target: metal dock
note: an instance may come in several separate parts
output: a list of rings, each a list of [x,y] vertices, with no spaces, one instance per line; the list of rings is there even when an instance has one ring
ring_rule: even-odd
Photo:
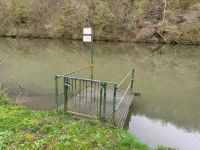
[[[117,126],[122,127],[124,126],[129,110],[129,108],[133,101],[134,95],[133,89],[134,73],[134,69],[132,69],[122,81],[118,84],[113,82],[94,80],[92,75],[92,79],[81,78],[70,76],[77,72],[91,68],[92,66],[86,67],[65,75],[58,75],[55,77],[56,99],[57,109],[62,107],[65,112],[75,115],[87,117],[97,117],[106,121],[110,121],[116,124]],[[63,81],[63,90],[59,93],[58,82],[59,80]],[[58,100],[61,95],[65,96],[64,97],[64,104],[59,104]],[[125,88],[124,85],[125,81],[127,83]]]

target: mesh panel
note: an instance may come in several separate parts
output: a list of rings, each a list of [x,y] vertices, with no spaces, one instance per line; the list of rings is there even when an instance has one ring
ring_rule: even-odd
[[[67,90],[67,111],[75,112],[87,115],[94,116],[101,116],[102,96],[102,92],[103,92],[102,88],[102,84],[101,82],[97,82],[90,80],[81,79],[75,78],[69,78],[65,77],[65,81],[68,85]]]
[[[65,92],[66,110],[75,114],[80,114],[90,116],[96,116],[102,118],[107,121],[113,121],[119,126],[123,127],[124,124],[129,110],[129,106],[130,106],[132,102],[133,96],[130,92],[130,85],[126,90],[116,89],[116,95],[115,92],[115,87],[118,85],[105,82],[98,81],[86,79],[69,77],[64,77],[65,85]]]
[[[116,124],[117,124],[122,127],[123,127],[125,122],[126,122],[126,120],[129,110],[129,108],[133,100],[134,93],[133,95],[130,91],[130,87],[129,86],[126,90],[126,91],[119,89],[118,88],[117,94],[117,98],[116,109],[115,120]]]

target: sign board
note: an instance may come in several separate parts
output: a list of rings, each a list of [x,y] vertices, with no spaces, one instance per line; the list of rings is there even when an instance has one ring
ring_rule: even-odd
[[[83,34],[86,35],[92,35],[92,28],[83,28]]]
[[[83,42],[92,42],[92,36],[90,35],[84,35],[83,38]]]
[[[87,43],[92,42],[92,28],[83,28],[83,42],[89,42]]]

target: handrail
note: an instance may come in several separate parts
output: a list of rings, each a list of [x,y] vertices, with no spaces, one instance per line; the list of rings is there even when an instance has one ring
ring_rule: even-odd
[[[131,83],[130,83],[124,94],[117,105],[115,109],[116,111],[123,100],[128,91],[131,86]]]
[[[117,87],[120,87],[124,81],[128,78],[129,74],[133,71],[131,70],[123,79],[118,85]]]
[[[119,88],[122,84],[129,76],[129,74],[130,76],[132,72],[132,75],[131,80],[133,80],[134,74],[134,67],[123,79],[118,85],[117,88]]]
[[[89,81],[101,83],[113,84],[117,84],[115,82],[111,82],[102,80],[93,80],[85,78],[73,77],[67,77],[70,79],[76,79],[84,81]],[[66,77],[65,75],[64,77]]]
[[[58,79],[64,77],[78,72],[89,68],[93,68],[93,65],[90,65],[79,69],[63,75],[56,75],[55,78],[55,92],[56,102],[57,112],[58,110],[58,96],[64,93],[64,91],[59,92],[58,85]]]
[[[62,75],[56,75],[57,78],[59,78],[73,74],[86,69],[93,67],[94,66],[90,65],[89,66],[81,68],[75,71]]]
[[[117,110],[119,106],[122,102],[129,89],[131,89],[131,93],[133,91],[133,87],[134,75],[135,69],[133,68],[123,79],[118,85],[117,88],[119,88],[122,84],[129,76],[130,75],[131,75],[131,79],[129,84],[124,94],[121,98],[119,102],[115,108],[115,112]]]

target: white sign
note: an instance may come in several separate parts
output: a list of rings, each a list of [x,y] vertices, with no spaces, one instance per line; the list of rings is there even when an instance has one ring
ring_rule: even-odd
[[[83,42],[92,42],[93,38],[92,40],[92,28],[88,27],[89,28],[83,28]]]
[[[92,28],[83,28],[83,34],[86,35],[92,35]]]
[[[92,42],[92,36],[90,35],[84,35],[83,38],[83,42]]]

